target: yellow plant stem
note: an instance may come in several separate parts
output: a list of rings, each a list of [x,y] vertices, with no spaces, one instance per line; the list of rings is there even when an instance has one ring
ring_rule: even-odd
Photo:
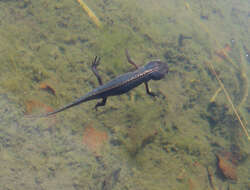
[[[88,7],[86,3],[85,3],[81,0],[77,0],[79,4],[80,4],[83,9],[88,15],[92,20],[98,27],[101,27],[101,23],[100,21],[92,10]]]
[[[217,96],[220,92],[221,90],[221,88],[218,88],[210,100],[210,103],[214,102]]]
[[[245,73],[246,68],[244,64],[243,65],[243,60],[244,60],[242,51],[240,51],[240,74],[243,84],[243,88],[242,86],[244,93],[243,91],[243,96],[240,103],[239,102],[238,108],[239,108],[244,104],[247,99],[248,95],[248,78],[246,72]]]

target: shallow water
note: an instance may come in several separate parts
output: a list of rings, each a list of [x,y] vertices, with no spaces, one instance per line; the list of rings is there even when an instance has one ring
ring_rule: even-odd
[[[214,65],[216,72],[223,83],[249,133],[250,101],[248,94],[250,71],[249,55],[250,51],[250,23],[249,0],[241,1],[209,1],[139,0],[135,1],[123,0],[84,1],[99,19],[101,26],[85,12],[78,1],[19,0],[0,0],[0,159],[0,189],[84,189],[88,190],[127,189],[131,190],[194,189],[239,189],[246,190],[250,189],[250,156],[249,142],[223,91],[210,68],[210,62]],[[95,112],[94,107],[97,101],[90,101],[48,118],[31,118],[26,116],[48,112],[67,104],[99,85],[90,68],[95,56],[101,56],[101,64],[98,68],[104,82],[120,74],[133,70],[132,66],[127,63],[124,49],[128,49],[132,59],[140,66],[152,60],[159,59],[169,64],[170,72],[163,80],[150,82],[149,87],[158,95],[155,99],[147,95],[143,85],[122,96],[109,98],[106,105]],[[219,166],[219,157],[223,163],[223,170]]]

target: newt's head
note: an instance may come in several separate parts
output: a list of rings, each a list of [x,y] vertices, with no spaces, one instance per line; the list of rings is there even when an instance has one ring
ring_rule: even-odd
[[[153,80],[158,80],[162,79],[165,75],[166,73],[167,75],[169,68],[168,70],[168,66],[167,63],[164,63],[160,61],[151,61],[153,62],[149,62],[145,67],[148,69],[151,69],[152,71],[151,76]]]

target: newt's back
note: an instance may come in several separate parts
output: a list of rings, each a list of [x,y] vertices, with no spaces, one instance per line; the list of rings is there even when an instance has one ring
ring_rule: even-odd
[[[126,73],[115,78],[105,84],[102,85],[94,89],[94,90],[87,94],[92,99],[104,98],[105,97],[123,94],[136,87],[143,83],[147,82],[152,79],[154,80],[158,80],[159,79],[155,79],[155,72],[159,72],[159,67],[152,66],[153,63],[156,63],[156,60],[155,62],[151,62],[146,65],[135,70],[136,71]],[[158,61],[157,63],[162,63]]]

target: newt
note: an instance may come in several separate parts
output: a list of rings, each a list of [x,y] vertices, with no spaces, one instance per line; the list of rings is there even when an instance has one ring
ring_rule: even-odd
[[[91,100],[98,99],[102,99],[102,101],[97,103],[95,106],[96,111],[99,106],[105,106],[108,96],[114,96],[123,94],[138,86],[144,82],[147,94],[151,96],[155,96],[155,93],[150,91],[148,85],[148,81],[153,80],[159,80],[163,78],[169,71],[167,63],[164,63],[160,61],[152,61],[146,64],[145,66],[139,67],[132,61],[126,49],[126,55],[128,62],[134,66],[136,70],[118,76],[105,84],[103,84],[102,80],[98,72],[97,67],[100,63],[100,58],[95,57],[91,68],[98,81],[100,86],[94,89],[90,92],[71,103],[63,107],[52,112],[49,112],[43,115],[44,117],[56,114],[72,107]]]

